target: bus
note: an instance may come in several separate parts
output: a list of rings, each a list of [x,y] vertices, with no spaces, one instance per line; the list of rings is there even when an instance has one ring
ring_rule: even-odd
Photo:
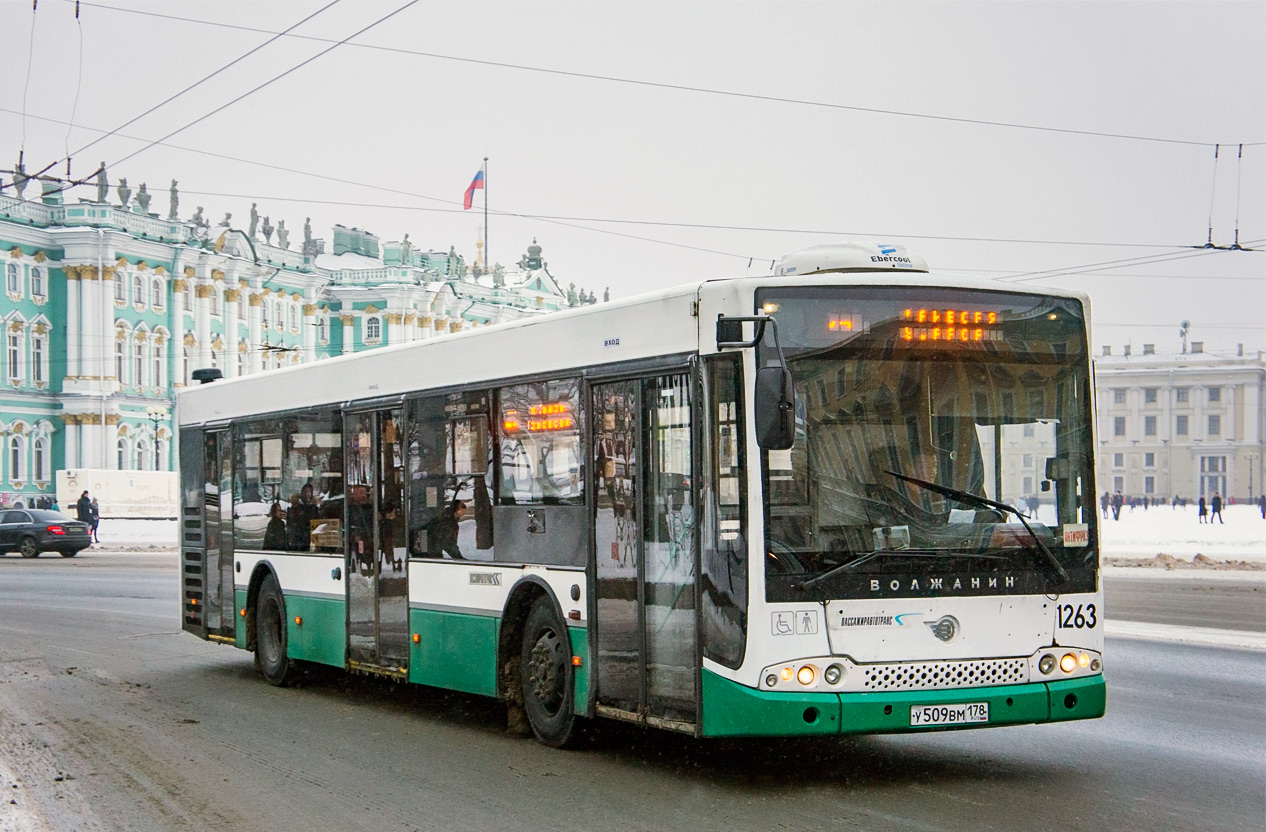
[[[228,380],[211,369],[179,397],[183,629],[252,652],[257,670],[271,685],[290,685],[312,664],[496,698],[505,704],[509,728],[561,748],[593,719],[608,718],[705,737],[915,732],[1098,718],[1105,712],[1103,595],[1100,585],[1088,299],[1079,293],[932,273],[923,259],[899,246],[848,242],[813,247],[784,257],[771,276],[701,281],[679,288]]]

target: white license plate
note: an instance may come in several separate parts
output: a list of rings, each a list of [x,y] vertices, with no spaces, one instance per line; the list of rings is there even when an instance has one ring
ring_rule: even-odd
[[[985,723],[989,721],[989,707],[987,702],[972,703],[937,705],[912,706],[910,710],[910,723],[911,727]]]

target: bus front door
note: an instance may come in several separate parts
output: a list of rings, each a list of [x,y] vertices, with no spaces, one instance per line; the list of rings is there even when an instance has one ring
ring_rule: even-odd
[[[407,676],[409,627],[408,622],[407,563],[403,509],[404,485],[402,420],[399,408],[348,414],[344,434],[345,484],[348,664],[349,668],[402,677]]]
[[[695,615],[696,560],[694,503],[692,484],[692,430],[688,374],[683,373],[598,385],[593,387],[596,579],[597,704],[601,714],[693,732],[697,719],[697,647]]]

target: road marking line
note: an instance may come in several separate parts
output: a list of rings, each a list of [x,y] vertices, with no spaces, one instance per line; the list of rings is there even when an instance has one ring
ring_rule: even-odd
[[[1110,637],[1173,642],[1259,651],[1266,651],[1266,634],[1248,631],[1195,627],[1116,620],[1108,620],[1105,624],[1105,634]]]

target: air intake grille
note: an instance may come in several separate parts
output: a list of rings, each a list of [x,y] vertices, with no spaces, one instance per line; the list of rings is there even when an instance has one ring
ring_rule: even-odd
[[[862,673],[865,689],[874,691],[943,689],[981,687],[1006,684],[1025,683],[1029,681],[1028,660],[1021,658],[1007,659],[862,665],[857,669]]]

